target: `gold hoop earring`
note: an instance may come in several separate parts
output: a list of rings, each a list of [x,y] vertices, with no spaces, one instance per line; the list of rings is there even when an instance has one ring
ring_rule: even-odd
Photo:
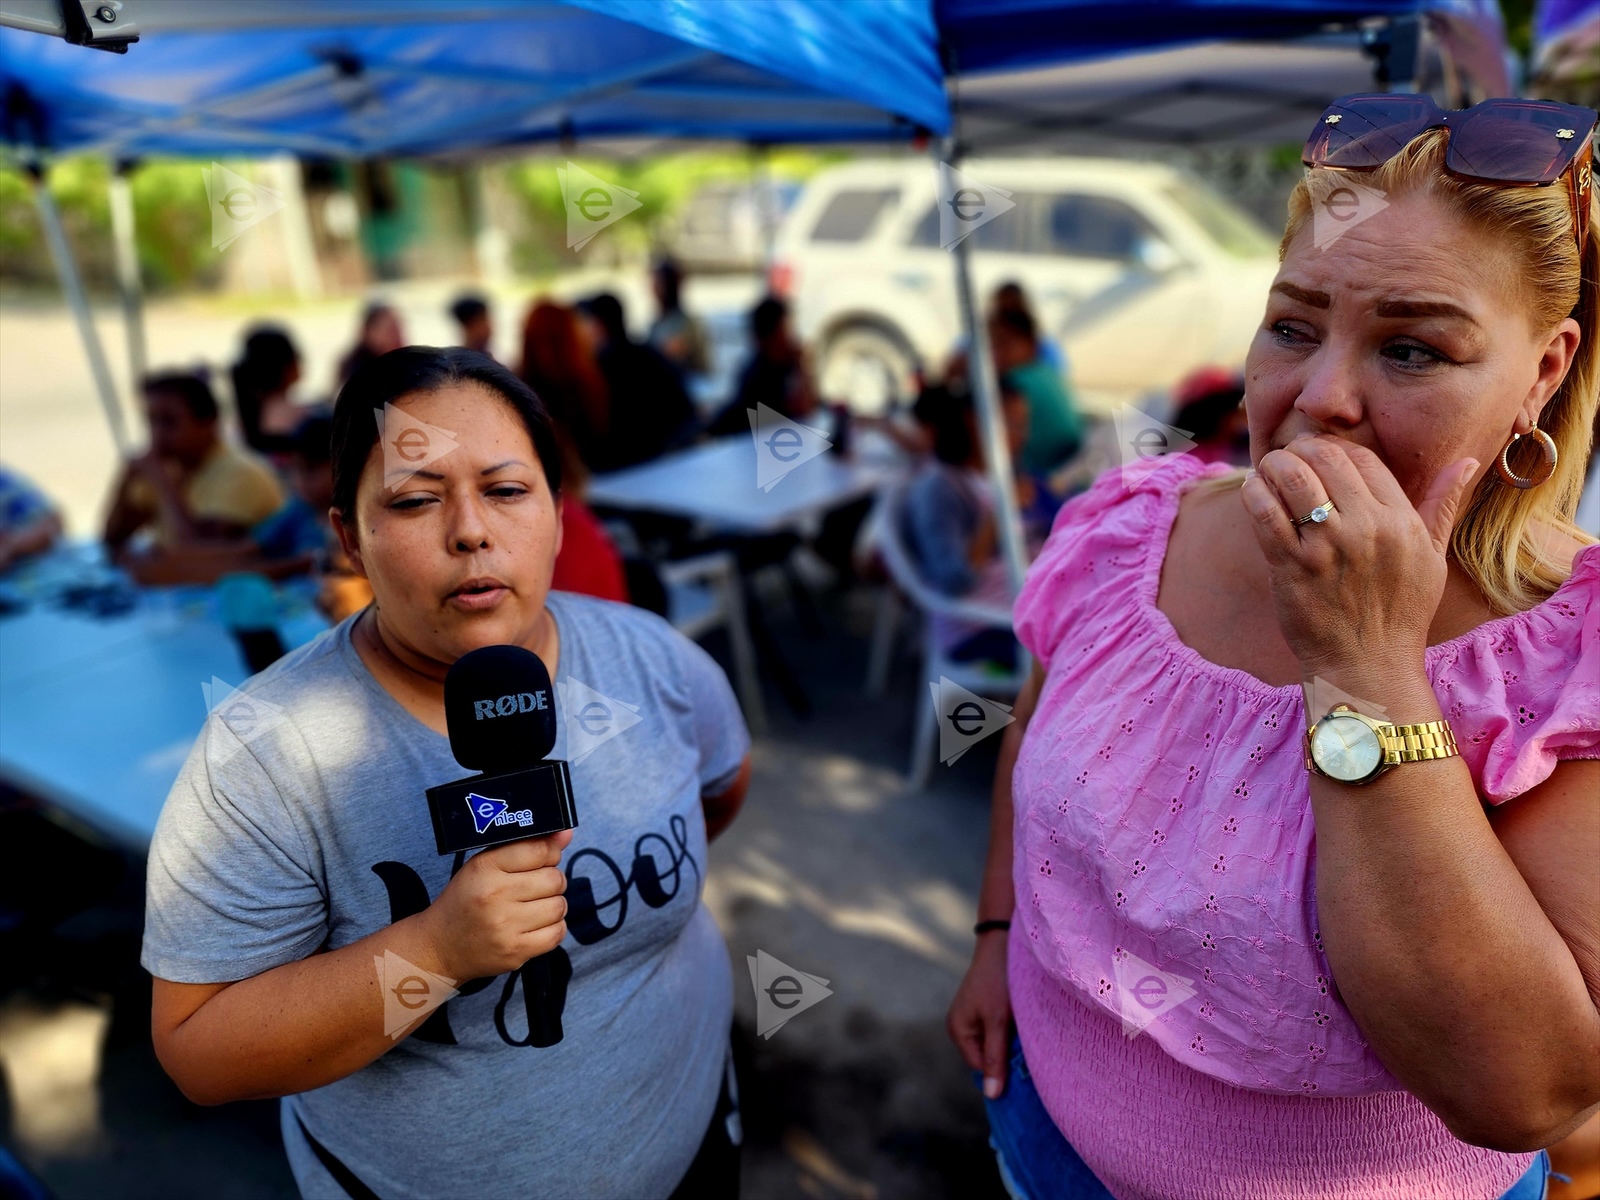
[[[1535,424],[1530,430],[1528,435],[1513,434],[1503,448],[1495,465],[1496,473],[1505,484],[1520,490],[1526,490],[1536,487],[1550,479],[1554,472],[1558,461],[1558,451],[1554,440]],[[1540,447],[1542,458],[1532,476],[1519,476],[1511,469],[1508,462],[1509,449],[1523,436],[1530,436]]]

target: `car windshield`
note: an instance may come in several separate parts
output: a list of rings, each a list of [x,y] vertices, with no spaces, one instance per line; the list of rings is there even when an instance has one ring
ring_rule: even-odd
[[[1252,218],[1197,180],[1188,179],[1167,189],[1168,196],[1193,219],[1224,251],[1238,258],[1257,258],[1276,254],[1276,244],[1270,234]]]
[[[816,242],[853,242],[862,240],[869,234],[884,209],[899,199],[899,190],[894,188],[868,190],[845,190],[832,197],[811,231],[811,241]]]

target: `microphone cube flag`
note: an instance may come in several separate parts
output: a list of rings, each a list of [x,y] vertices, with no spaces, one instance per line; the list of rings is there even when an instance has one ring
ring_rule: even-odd
[[[438,852],[447,854],[523,838],[542,836],[577,826],[577,819],[568,762],[546,758],[557,736],[556,696],[544,664],[537,656],[518,646],[496,645],[472,651],[454,662],[445,680],[445,711],[452,752],[461,765],[481,773],[426,789]]]
[[[577,826],[577,817],[568,765],[565,760],[548,760],[522,771],[477,775],[426,790],[439,854],[446,854],[529,837],[543,836]]]

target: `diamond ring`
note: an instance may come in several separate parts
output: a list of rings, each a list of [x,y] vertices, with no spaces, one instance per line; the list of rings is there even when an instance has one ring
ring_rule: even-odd
[[[1314,508],[1307,514],[1294,520],[1293,524],[1298,526],[1310,523],[1319,524],[1327,520],[1330,514],[1336,511],[1333,501],[1331,499]]]

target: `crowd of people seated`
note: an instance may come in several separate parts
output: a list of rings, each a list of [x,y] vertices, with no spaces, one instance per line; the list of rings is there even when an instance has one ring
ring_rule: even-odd
[[[237,441],[224,434],[223,412],[205,371],[166,371],[145,378],[141,391],[150,447],[124,463],[111,495],[102,537],[112,558],[142,584],[206,583],[241,570],[277,579],[309,574],[319,577],[321,603],[336,618],[365,605],[370,593],[344,560],[331,530],[330,405],[297,402],[303,358],[287,330],[269,323],[249,329],[229,374]],[[606,292],[571,305],[540,297],[526,310],[516,371],[549,406],[564,463],[563,550],[556,562],[556,587],[620,600],[629,597],[623,559],[584,498],[591,474],[642,464],[704,436],[743,435],[750,427],[745,413],[761,404],[800,421],[822,406],[784,300],[767,296],[749,314],[750,352],[727,404],[702,423],[690,398],[690,382],[709,368],[704,328],[682,308],[682,270],[663,260],[651,272],[658,311],[644,341],[631,336],[621,300]],[[901,521],[906,543],[929,585],[946,595],[1003,600],[1006,584],[963,346],[946,365],[944,383],[923,389],[907,420],[877,422],[916,462]],[[1044,539],[1073,479],[1085,433],[1062,348],[1041,333],[1022,287],[1006,282],[993,295],[986,322],[1012,456],[1014,492],[1030,554]],[[1166,416],[1203,461],[1248,462],[1241,376],[1220,368],[1204,368],[1174,388]],[[49,547],[62,532],[61,517],[38,490],[14,472],[0,468],[0,570]],[[338,383],[407,339],[395,307],[376,301],[363,311],[355,343],[339,363]],[[494,326],[491,304],[479,294],[462,294],[449,307],[463,346],[493,356]],[[1008,635],[952,626],[949,644],[957,654],[1007,661],[1015,648]],[[1588,490],[1600,496],[1600,472]]]
[[[997,529],[996,500],[986,466],[973,396],[968,347],[961,346],[946,365],[944,383],[923,388],[912,410],[914,427],[888,425],[887,430],[920,464],[905,494],[903,511],[896,515],[905,543],[925,582],[940,594],[1009,608],[1011,596]],[[1012,490],[1029,556],[1043,543],[1067,490],[1056,480],[1083,447],[1084,429],[1060,346],[1042,336],[1021,285],[1007,282],[995,291],[987,318],[988,342],[999,387],[1003,421],[1012,467]],[[989,661],[1008,671],[1015,663],[1016,646],[1009,631],[936,616],[937,635],[953,661]]]
[[[231,549],[246,539],[251,528],[276,513],[287,497],[278,477],[262,458],[237,446],[221,434],[220,408],[207,379],[197,372],[166,372],[146,377],[141,396],[149,432],[149,450],[127,461],[114,485],[103,537],[112,555],[144,583],[177,581],[191,556]]]
[[[482,296],[475,294],[464,294],[450,306],[450,313],[460,330],[459,344],[464,347],[493,357],[494,329],[491,310],[488,303]]]
[[[33,484],[16,472],[0,466],[0,573],[19,561],[49,549],[62,534],[63,525],[59,512]]]
[[[590,332],[596,364],[606,386],[609,417],[606,434],[592,443],[589,465],[595,471],[615,470],[643,463],[690,442],[698,432],[694,409],[681,369],[655,348],[630,336],[622,302],[612,293],[602,293],[581,302],[578,309]]]
[[[801,345],[792,332],[787,303],[775,297],[766,297],[756,305],[750,316],[749,329],[753,350],[740,374],[735,395],[711,421],[709,431],[714,437],[747,432],[750,428],[746,412],[764,405],[791,419],[803,422],[818,406],[818,399],[807,369]]]
[[[371,592],[346,561],[331,526],[331,399],[308,404],[295,394],[304,377],[302,355],[288,331],[274,323],[250,327],[227,375],[232,395],[231,423],[205,368],[154,372],[141,381],[140,398],[148,433],[148,449],[124,462],[111,491],[101,537],[110,559],[143,585],[208,584],[241,571],[276,579],[310,575],[320,579],[319,602],[335,620],[367,604]],[[653,272],[659,312],[646,342],[631,337],[621,301],[605,292],[571,306],[540,298],[526,312],[518,371],[548,405],[555,421],[563,462],[563,549],[555,564],[555,587],[618,600],[629,599],[625,570],[618,551],[584,498],[591,473],[636,465],[691,442],[704,432],[688,392],[690,378],[707,370],[707,344],[702,326],[681,308],[682,271],[666,260]],[[60,516],[37,489],[11,470],[0,470],[0,571],[52,545],[63,529]],[[335,392],[372,361],[408,342],[400,314],[390,303],[371,302],[362,313],[353,347],[339,360]],[[493,311],[484,296],[461,294],[447,308],[464,347],[493,358]]]
[[[164,371],[145,378],[140,395],[149,431],[149,449],[125,463],[111,494],[102,537],[112,559],[144,584],[210,583],[229,573],[253,572],[277,579],[306,574],[321,576],[323,605],[337,617],[367,602],[364,584],[351,573],[330,527],[330,400],[306,404],[297,394],[304,377],[302,354],[286,328],[266,323],[249,329],[230,371],[234,437],[205,370]],[[746,410],[763,405],[803,421],[822,405],[784,300],[766,296],[748,317],[751,349],[726,406],[702,422],[690,397],[690,383],[709,369],[709,345],[703,326],[683,309],[683,273],[665,259],[651,271],[657,311],[645,340],[632,336],[621,300],[605,292],[571,305],[540,297],[526,310],[516,370],[551,409],[564,462],[563,552],[556,563],[557,587],[625,600],[626,571],[614,545],[584,499],[591,474],[642,464],[700,438],[747,433]],[[896,436],[928,460],[914,494],[929,509],[912,542],[930,558],[942,589],[965,589],[972,579],[947,565],[967,563],[974,579],[992,566],[992,519],[980,498],[985,484],[959,357],[952,365],[950,389],[919,402],[915,421]],[[1049,492],[1036,481],[1075,446],[1077,417],[1059,369],[1060,350],[1036,335],[1022,290],[1011,285],[998,292],[989,324],[1019,466],[1018,495],[1031,515]],[[0,478],[0,567],[51,543],[61,523],[36,491],[8,473]],[[390,303],[372,302],[362,312],[353,346],[339,361],[336,386],[408,339],[399,313]],[[490,302],[469,292],[448,305],[462,345],[492,357],[495,330]]]

